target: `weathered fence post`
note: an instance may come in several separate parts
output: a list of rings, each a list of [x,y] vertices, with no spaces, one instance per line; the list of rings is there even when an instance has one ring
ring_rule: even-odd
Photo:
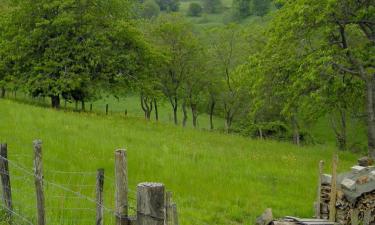
[[[93,106],[91,102],[90,104],[90,112],[92,112],[93,108]]]
[[[163,225],[165,220],[164,209],[164,185],[159,183],[140,183],[137,187],[137,225]]]
[[[0,170],[2,189],[3,199],[5,207],[10,211],[14,210],[13,209],[12,200],[11,187],[9,170],[8,161],[7,145],[5,144],[0,144]],[[8,213],[9,216],[11,216],[11,213]]]
[[[108,115],[109,107],[108,103],[107,105],[106,103],[106,115]]]
[[[97,173],[96,184],[96,202],[97,206],[96,217],[96,225],[102,225],[104,224],[103,217],[104,212],[103,201],[104,175],[104,169],[98,169]]]
[[[115,209],[116,215],[116,225],[127,225],[129,224],[128,213],[128,180],[127,167],[126,150],[116,150],[115,155],[115,171],[116,193],[116,211]]]
[[[337,186],[337,172],[338,156],[336,153],[333,158],[332,165],[332,171],[331,190],[330,196],[329,213],[329,219],[331,222],[335,222],[336,218],[336,204]]]
[[[319,167],[318,182],[318,190],[317,194],[316,211],[316,218],[319,219],[321,218],[321,194],[322,178],[324,163],[325,162],[321,160],[319,163]]]
[[[34,159],[35,185],[36,189],[37,205],[37,224],[40,225],[44,225],[46,224],[45,215],[45,201],[43,189],[43,172],[42,151],[42,143],[40,140],[36,140],[33,142],[34,148],[35,157]]]

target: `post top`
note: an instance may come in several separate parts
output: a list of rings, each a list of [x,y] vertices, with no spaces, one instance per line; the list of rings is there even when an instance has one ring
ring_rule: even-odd
[[[150,188],[157,187],[164,187],[164,184],[160,183],[152,182],[142,182],[144,183],[140,183],[136,186],[141,187],[152,187]]]
[[[115,153],[118,154],[126,153],[126,149],[125,148],[123,149],[117,149],[116,148]]]
[[[33,141],[33,144],[36,145],[41,145],[42,143],[43,142],[39,139],[37,139]]]

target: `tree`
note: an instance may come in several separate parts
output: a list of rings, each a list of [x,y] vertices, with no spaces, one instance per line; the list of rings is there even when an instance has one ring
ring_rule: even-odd
[[[177,112],[180,98],[180,90],[184,81],[188,75],[190,71],[197,53],[197,42],[192,32],[192,26],[181,16],[174,14],[170,14],[159,18],[154,29],[154,33],[155,43],[158,45],[158,49],[167,59],[160,69],[162,72],[159,77],[163,92],[168,99],[173,109],[174,123],[178,124]]]
[[[211,35],[211,42],[210,51],[212,55],[213,62],[212,63],[215,68],[216,73],[220,74],[221,89],[220,94],[220,99],[223,105],[226,132],[229,132],[231,128],[234,118],[241,110],[245,92],[242,88],[241,82],[242,76],[240,72],[235,70],[247,56],[248,46],[243,31],[237,26],[233,24],[230,24],[221,29],[218,29],[210,31]]]
[[[156,0],[148,0],[143,3],[142,17],[143,17],[148,19],[155,18],[159,15],[160,11],[160,7],[159,6],[155,1]]]
[[[201,5],[198,3],[192,2],[194,3],[190,3],[189,8],[187,14],[189,16],[196,17],[200,16],[203,10]]]
[[[115,0],[103,2],[94,0],[82,2],[78,1],[37,1],[32,3],[28,0],[21,0],[12,14],[12,19],[9,25],[9,40],[13,40],[10,45],[17,55],[13,68],[18,75],[19,80],[25,81],[27,91],[34,96],[47,96],[51,98],[51,105],[57,109],[60,105],[60,97],[81,101],[84,107],[84,101],[94,96],[98,89],[97,85],[102,82],[110,82],[121,77],[127,77],[134,72],[139,64],[137,61],[145,51],[143,46],[132,26],[126,20],[129,16],[125,9],[130,5],[126,2]],[[113,15],[111,17],[105,16],[109,14]]]
[[[332,80],[345,76],[363,83],[366,91],[356,97],[366,96],[368,139],[369,156],[375,157],[375,133],[374,94],[375,83],[373,78],[374,58],[369,56],[374,52],[374,23],[375,15],[370,1],[363,1],[355,2],[343,0],[326,1],[314,0],[298,0],[293,2],[288,1],[284,3],[283,10],[279,10],[276,14],[269,33],[270,38],[264,58],[265,62],[259,70],[263,74],[273,74],[284,82],[280,88],[281,92],[287,101],[283,110],[291,115],[301,110],[305,111],[305,115],[311,114],[317,116],[325,109],[324,105],[328,96],[324,97],[321,92],[332,86]],[[312,114],[315,110],[317,113]]]
[[[159,5],[160,9],[160,10],[164,11],[173,12],[177,12],[179,9],[179,4],[180,4],[179,0],[156,0],[156,3]]]
[[[204,0],[203,3],[203,8],[205,12],[210,13],[218,13],[222,11],[223,6],[221,0]]]
[[[233,0],[233,3],[234,17],[238,19],[242,19],[248,17],[250,14],[251,16],[251,10],[252,0]]]
[[[270,9],[270,0],[252,0],[252,12],[254,15],[261,16],[265,16],[263,15],[267,14]]]

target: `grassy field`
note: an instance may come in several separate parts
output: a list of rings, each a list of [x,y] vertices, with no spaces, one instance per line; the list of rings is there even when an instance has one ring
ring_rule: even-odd
[[[61,185],[90,197],[94,197],[95,172],[97,168],[106,168],[105,205],[109,208],[113,207],[113,196],[114,150],[118,148],[127,148],[128,152],[130,189],[134,190],[137,183],[144,181],[159,181],[165,183],[167,189],[172,191],[179,208],[181,225],[196,225],[213,224],[217,225],[240,224],[252,224],[257,216],[267,207],[272,207],[276,216],[289,215],[308,217],[313,215],[313,202],[316,195],[317,167],[318,161],[322,159],[329,162],[334,150],[334,146],[324,145],[305,147],[297,147],[290,144],[271,141],[251,140],[243,137],[219,134],[219,133],[177,127],[163,123],[148,122],[141,118],[131,117],[126,118],[116,114],[106,117],[100,115],[59,111],[13,102],[9,100],[0,100],[0,141],[8,143],[12,182],[16,210],[30,220],[35,221],[35,202],[33,179],[16,166],[20,165],[32,173],[32,140],[39,138],[43,140],[46,185],[47,213],[49,224],[66,224],[85,225],[94,223],[94,204],[56,186]],[[346,170],[356,162],[357,155],[345,152],[340,154],[340,171]],[[106,212],[106,224],[113,224],[112,212]],[[131,191],[131,202],[136,196]],[[64,171],[79,172],[81,173],[63,173]]]

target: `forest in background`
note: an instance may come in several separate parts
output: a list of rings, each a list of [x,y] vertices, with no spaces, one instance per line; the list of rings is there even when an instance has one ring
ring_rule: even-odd
[[[79,102],[84,111],[87,102],[96,101],[109,93],[116,97],[125,96],[130,93],[139,95],[139,104],[148,120],[154,112],[157,120],[159,102],[167,101],[170,106],[175,124],[185,126],[189,115],[192,119],[193,127],[197,126],[197,120],[200,114],[209,114],[211,129],[215,129],[212,120],[214,115],[222,117],[225,123],[225,132],[233,132],[253,137],[289,140],[296,144],[311,143],[314,139],[309,131],[311,126],[324,118],[335,133],[338,148],[342,150],[359,148],[375,158],[375,6],[372,0],[351,1],[347,0],[306,0],[284,1],[235,0],[231,2],[215,0],[196,1],[148,0],[141,2],[118,0],[27,0],[11,1],[1,0],[0,5],[0,77],[1,97],[7,92],[17,91],[26,93],[32,97],[49,97],[53,108],[60,108],[62,100]],[[348,128],[353,121],[366,127],[368,143],[355,143],[348,138]],[[183,113],[181,118],[177,117],[180,109]]]

